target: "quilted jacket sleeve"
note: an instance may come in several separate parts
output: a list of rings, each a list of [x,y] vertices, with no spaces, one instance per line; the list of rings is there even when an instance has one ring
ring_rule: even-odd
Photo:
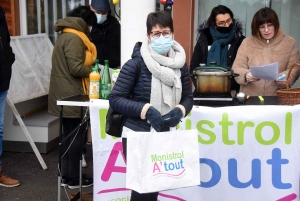
[[[135,80],[136,73],[138,73],[136,61],[131,59],[124,64],[121,70],[117,80],[113,89],[110,95],[109,101],[110,107],[111,107],[116,111],[127,116],[132,117],[140,117],[141,112],[143,107],[146,103],[139,101],[135,101],[130,98],[133,92],[133,90],[135,86],[136,85]]]
[[[186,115],[188,115],[192,109],[193,105],[193,95],[191,90],[189,74],[187,65],[185,64],[181,69],[181,73],[182,91],[182,95],[181,99],[180,104],[185,107],[186,113]]]

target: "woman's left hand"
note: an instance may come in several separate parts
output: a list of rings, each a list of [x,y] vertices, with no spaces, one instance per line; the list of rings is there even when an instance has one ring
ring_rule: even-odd
[[[170,127],[174,127],[179,123],[181,118],[182,118],[183,114],[180,108],[176,108],[172,110],[169,113],[162,117],[164,120],[165,125],[169,126]]]
[[[284,88],[286,85],[286,80],[279,80],[275,81],[275,82],[278,88]]]

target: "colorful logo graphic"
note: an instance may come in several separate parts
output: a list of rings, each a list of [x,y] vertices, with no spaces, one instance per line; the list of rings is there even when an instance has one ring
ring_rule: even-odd
[[[113,173],[119,173],[123,174],[126,173],[126,166],[125,159],[123,151],[122,142],[116,142],[113,147],[111,151],[107,162],[101,176],[101,180],[105,182],[108,182]],[[179,152],[181,153],[175,153],[163,155],[155,155],[157,154],[152,155],[153,160],[156,160],[156,163],[158,163],[164,159],[169,159],[167,164],[167,161],[165,167],[163,164],[162,168],[168,168],[168,170],[172,169],[174,165],[174,169],[176,169],[176,167],[182,167],[181,170],[183,172],[178,174],[184,175],[183,174],[185,170],[184,167],[184,152]],[[96,194],[102,194],[111,193],[122,192],[131,191],[130,189],[124,188],[114,188],[110,189],[107,189],[101,190]],[[167,198],[171,200],[178,201],[186,201],[186,200],[176,196],[170,195],[163,193],[159,193],[159,196]],[[124,166],[118,166],[116,165],[117,161],[117,158],[121,155],[124,161]],[[116,201],[120,200],[121,201],[122,200],[118,198],[116,199],[109,200],[112,201]],[[127,197],[125,198],[121,198],[125,201],[127,199],[131,199]],[[177,165],[175,164],[174,163],[176,159]],[[172,163],[174,164],[170,165]]]
[[[180,177],[185,174],[184,159],[184,153],[182,150],[181,152],[175,153],[176,152],[171,153],[167,153],[162,155],[154,154],[151,155],[151,160],[153,164],[153,176],[161,176],[176,177]]]

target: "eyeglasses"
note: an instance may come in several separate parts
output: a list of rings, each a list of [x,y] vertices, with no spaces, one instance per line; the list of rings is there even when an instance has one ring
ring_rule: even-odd
[[[271,23],[267,23],[269,24],[264,25],[266,24],[262,25],[260,25],[259,28],[260,31],[264,31],[267,27],[268,30],[270,30],[274,28],[274,25]]]
[[[171,36],[172,34],[171,30],[165,30],[162,32],[157,31],[153,32],[150,32],[151,36],[151,37],[156,39],[160,37],[162,34],[163,36],[163,37],[167,38]]]
[[[232,22],[232,18],[230,18],[225,21],[221,21],[217,23],[216,22],[217,26],[221,27],[225,27],[227,23],[229,26]]]

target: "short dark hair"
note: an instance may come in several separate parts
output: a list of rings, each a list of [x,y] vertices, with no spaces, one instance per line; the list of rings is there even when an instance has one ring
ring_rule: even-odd
[[[172,20],[171,14],[165,11],[158,11],[148,14],[148,15],[146,23],[147,29],[147,33],[149,36],[151,32],[153,27],[156,26],[158,26],[162,28],[168,27],[171,29],[172,33],[174,33],[173,22],[173,18]]]
[[[234,20],[234,16],[232,11],[227,7],[223,5],[218,5],[218,6],[213,8],[209,17],[207,21],[207,25],[210,26],[217,26],[216,23],[216,19],[217,15],[221,14],[225,15],[223,14],[229,14],[232,19],[233,20]]]
[[[273,9],[266,7],[257,11],[254,16],[252,22],[251,27],[252,31],[252,35],[258,38],[262,38],[261,37],[259,30],[259,26],[266,23],[272,23],[275,29],[275,35],[273,36],[276,36],[279,30],[280,25],[279,22],[278,17],[276,13]]]
[[[69,17],[79,17],[83,19],[86,23],[89,26],[93,26],[97,19],[96,18],[95,12],[91,11],[89,6],[83,6],[79,5],[79,6],[68,12],[67,15]]]

